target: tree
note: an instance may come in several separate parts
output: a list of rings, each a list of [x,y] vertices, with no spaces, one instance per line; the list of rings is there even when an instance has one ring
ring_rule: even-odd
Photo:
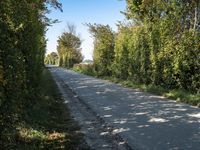
[[[128,70],[130,63],[128,47],[128,39],[130,38],[129,33],[130,32],[129,28],[124,26],[120,26],[119,29],[119,31],[116,36],[114,51],[115,53],[113,69],[113,73],[115,77],[122,79],[127,79],[128,77]]]
[[[81,53],[81,47],[80,49],[81,43],[81,42],[80,38],[76,35],[75,30],[75,26],[73,25],[68,24],[67,29],[68,27],[68,31],[63,32],[61,36],[59,38],[57,42],[58,42],[58,44],[57,49],[59,57],[59,65],[64,67],[71,68],[72,68],[74,64],[79,63],[83,60],[83,57]]]
[[[94,38],[94,49],[93,56],[94,64],[95,68],[99,75],[104,75],[108,76],[111,75],[112,71],[112,65],[114,57],[114,44],[115,34],[112,30],[109,25],[93,24],[95,25],[89,24],[86,25],[88,26],[90,32]]]
[[[45,64],[58,65],[59,57],[57,53],[55,52],[53,52],[49,54],[45,57]]]
[[[50,4],[56,8],[60,8],[61,4],[56,0],[45,0],[41,1],[37,0],[14,0],[4,0],[0,2],[0,59],[0,141],[6,133],[4,133],[8,131],[7,128],[15,129],[14,125],[20,120],[25,113],[23,108],[26,107],[31,106],[35,104],[40,94],[39,88],[40,78],[44,64],[44,58],[46,42],[45,37],[45,33],[47,25],[55,21],[53,21],[44,16],[48,11],[46,6]]]
[[[149,77],[148,82],[169,88],[181,88],[196,92],[200,90],[200,75],[199,77],[200,69],[200,61],[199,63],[200,49],[199,51],[200,43],[199,39],[200,31],[200,12],[199,14],[200,7],[200,3],[198,0],[188,1],[183,0],[179,1],[173,0],[166,1],[158,0],[127,0],[127,7],[126,16],[140,26],[141,34],[136,34],[134,40],[133,48],[131,49],[135,51],[132,56],[132,59],[140,57],[137,61],[133,61],[132,64],[134,64],[131,70],[136,70],[131,73],[135,74],[138,79],[142,77],[142,81],[146,73]],[[138,47],[137,49],[138,53],[136,55],[134,46]],[[145,69],[140,70],[142,66],[146,66]],[[141,67],[135,66],[139,62]],[[138,71],[140,74],[136,75]],[[139,42],[135,41],[139,40]]]

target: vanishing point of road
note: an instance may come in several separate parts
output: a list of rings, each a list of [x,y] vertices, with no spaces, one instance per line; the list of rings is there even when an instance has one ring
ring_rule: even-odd
[[[71,110],[71,114],[79,123],[82,127],[82,130],[85,134],[87,143],[94,149],[101,150],[123,149],[144,150],[200,150],[200,109],[186,104],[176,102],[162,97],[132,89],[123,87],[119,85],[107,81],[76,73],[72,71],[57,67],[51,67],[49,68],[66,102],[69,106]]]

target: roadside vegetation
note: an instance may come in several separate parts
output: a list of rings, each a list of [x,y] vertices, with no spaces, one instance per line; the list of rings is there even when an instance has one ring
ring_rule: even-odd
[[[40,85],[40,95],[38,98],[37,102],[34,106],[30,107],[25,107],[24,113],[23,120],[17,124],[16,124],[14,128],[6,131],[0,143],[0,147],[3,149],[16,149],[25,150],[30,149],[28,150],[45,149],[63,149],[76,150],[80,149],[83,150],[89,149],[85,143],[83,139],[83,134],[80,133],[79,129],[80,129],[76,122],[71,118],[69,111],[65,104],[53,79],[50,73],[47,69],[44,69],[41,80]]]
[[[50,64],[57,64],[63,67],[72,68],[83,73],[111,80],[122,84],[129,87],[139,88],[145,91],[149,91],[195,105],[200,105],[200,5],[198,0],[187,1],[167,0],[169,1],[157,0],[126,0],[127,4],[127,10],[123,13],[127,18],[127,22],[118,22],[118,31],[114,32],[109,25],[93,24],[87,24],[89,30],[94,39],[94,47],[93,64],[85,66],[81,64],[76,66],[84,59],[81,53],[81,39],[76,33],[75,26],[71,24],[67,24],[67,30],[62,33],[58,39],[57,53],[52,53],[45,58],[46,40],[45,35],[48,26],[58,21],[45,17],[51,11],[47,8],[54,8],[62,11],[62,4],[57,0],[0,0],[0,9],[0,146],[4,149],[40,149],[44,148],[51,149],[57,149],[62,148],[69,149],[80,143],[82,136],[76,133],[77,127],[70,118],[69,113],[63,110],[62,101],[47,71],[44,71],[44,62]],[[64,113],[69,119],[64,119]],[[44,73],[46,77],[47,82],[44,78]]]
[[[196,106],[200,107],[200,93],[195,93],[182,89],[170,89],[159,86],[158,86],[151,84],[143,84],[132,81],[134,80],[129,80],[121,79],[111,76],[98,76],[98,74],[95,70],[92,64],[76,64],[72,69],[77,72],[80,73],[91,76],[99,78],[110,81],[114,83],[119,84],[125,87],[133,88],[134,89],[138,89],[142,91],[151,93],[163,96],[167,98],[173,99],[177,101],[178,102],[182,102],[190,104]]]
[[[49,54],[45,57],[44,63],[45,61],[45,64],[58,65],[59,63],[59,57],[57,53],[55,52],[53,52]]]
[[[12,146],[13,141],[14,142],[12,138],[8,138],[10,133],[12,135],[15,133],[16,125],[22,122],[26,113],[27,108],[31,108],[35,106],[40,98],[40,83],[42,75],[42,71],[44,66],[45,44],[46,45],[45,33],[47,26],[57,21],[53,21],[45,16],[49,12],[46,6],[50,6],[61,10],[61,4],[56,0],[45,0],[41,1],[37,0],[4,0],[0,2],[0,61],[0,135],[1,149],[4,145],[4,141],[8,140]]]
[[[75,64],[72,69],[77,72],[88,75],[93,76],[97,76],[96,72],[93,66],[93,64]]]
[[[94,39],[93,65],[75,65],[74,70],[87,74],[111,80],[129,87],[138,88],[142,90],[158,94],[184,102],[200,106],[200,34],[200,6],[198,1],[173,1],[175,0],[165,1],[157,0],[147,1],[127,0],[127,9],[124,13],[129,21],[118,23],[118,30],[116,33],[107,25],[93,24],[95,25],[88,24],[89,30]]]
[[[0,72],[0,149],[10,150],[13,149],[27,150],[50,149],[79,149],[80,144],[84,148],[88,146],[84,146],[83,135],[78,132],[79,128],[78,126],[71,117],[68,110],[65,106],[56,86],[47,70],[44,70],[44,61],[46,41],[45,34],[47,26],[57,21],[46,18],[46,14],[50,11],[46,8],[52,7],[61,10],[61,4],[56,0],[22,0],[4,0],[0,2]]]
[[[95,24],[86,24],[94,40],[93,64],[75,64],[79,62],[70,63],[67,68],[72,68],[76,71],[86,74],[103,78],[118,82],[126,86],[134,88],[138,88],[144,91],[151,92],[194,105],[200,106],[200,34],[200,5],[198,1],[178,1],[172,0],[168,1],[156,0],[147,1],[133,0],[127,0],[127,8],[124,14],[127,18],[127,21],[118,23],[118,31],[114,32],[109,25]],[[60,62],[65,55],[60,55]],[[65,42],[70,40],[62,38]],[[58,53],[60,53],[60,49],[58,46]]]
[[[80,46],[81,46],[81,41],[80,37],[76,34],[76,29],[75,25],[68,23],[67,22],[67,27],[66,31],[64,31],[58,39],[58,44],[57,49],[59,57],[58,62],[59,66],[70,68],[72,68],[74,64],[80,63],[83,59]]]

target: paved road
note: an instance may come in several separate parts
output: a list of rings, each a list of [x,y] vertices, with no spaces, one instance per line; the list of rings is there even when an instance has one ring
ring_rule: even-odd
[[[60,68],[55,67],[51,69],[52,74],[55,75],[66,84],[78,95],[80,99],[106,122],[114,128],[112,133],[118,135],[128,142],[128,144],[132,149],[145,150],[200,150],[200,109],[195,107],[169,100],[162,97],[123,87],[119,85],[103,80],[98,79]]]

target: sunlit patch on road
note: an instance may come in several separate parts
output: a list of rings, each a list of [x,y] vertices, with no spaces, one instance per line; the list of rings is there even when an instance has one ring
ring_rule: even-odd
[[[162,118],[152,118],[147,122],[156,123],[162,123],[170,121]]]

